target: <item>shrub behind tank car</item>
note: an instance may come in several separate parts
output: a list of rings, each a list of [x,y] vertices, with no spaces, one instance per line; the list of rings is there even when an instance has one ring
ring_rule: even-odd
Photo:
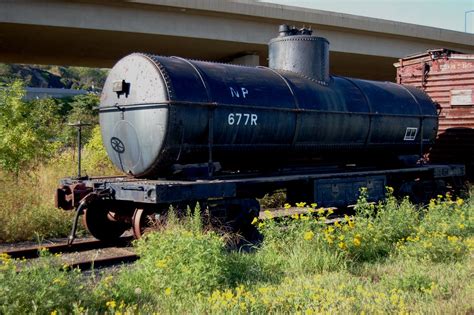
[[[104,144],[113,163],[122,171],[136,177],[169,177],[178,170],[190,164],[207,166],[210,173],[216,170],[217,162],[226,170],[251,171],[269,169],[351,163],[382,165],[397,161],[401,156],[418,155],[432,144],[436,134],[438,123],[435,105],[423,92],[415,88],[388,82],[369,81],[329,75],[329,43],[326,39],[312,35],[309,29],[298,30],[282,24],[279,36],[269,42],[269,67],[249,67],[189,60],[178,57],[166,57],[137,53],[123,57],[111,70],[104,87],[100,107],[100,122]]]

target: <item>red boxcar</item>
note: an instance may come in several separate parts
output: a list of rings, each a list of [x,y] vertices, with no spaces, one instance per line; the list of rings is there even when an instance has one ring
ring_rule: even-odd
[[[462,163],[466,165],[468,176],[474,178],[474,55],[464,54],[446,49],[436,49],[403,58],[393,65],[397,68],[397,83],[415,86],[422,89],[438,104],[439,112],[439,126],[437,140],[429,154],[430,161],[436,163],[440,162],[457,163]]]

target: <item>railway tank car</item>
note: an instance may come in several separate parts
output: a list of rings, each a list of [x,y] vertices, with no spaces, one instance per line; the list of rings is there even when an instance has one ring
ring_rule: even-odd
[[[281,25],[278,36],[269,42],[269,67],[247,67],[136,53],[122,58],[111,70],[104,86],[99,111],[103,141],[110,159],[126,176],[63,178],[56,194],[56,207],[77,211],[70,240],[73,241],[80,214],[90,233],[98,239],[114,240],[130,227],[137,238],[172,205],[186,205],[198,202],[209,209],[210,214],[229,222],[237,222],[234,227],[246,226],[261,210],[256,198],[280,189],[286,190],[288,201],[316,202],[319,206],[345,207],[356,202],[361,187],[367,187],[370,201],[383,199],[388,184],[401,194],[429,197],[459,182],[464,174],[464,165],[431,165],[420,163],[420,157],[433,143],[439,125],[435,105],[424,92],[413,87],[387,82],[378,82],[329,75],[329,42],[308,30]]]
[[[311,35],[309,30],[298,31],[282,25],[280,36],[269,43],[269,67],[248,67],[189,60],[177,57],[164,57],[137,53],[125,57],[113,67],[104,86],[100,108],[100,123],[105,146],[109,157],[120,170],[132,176],[148,178],[168,177],[184,166],[209,163],[211,173],[221,165],[223,170],[246,170],[308,165],[323,164],[329,159],[331,163],[368,163],[381,165],[396,160],[401,156],[418,155],[432,144],[436,134],[438,123],[436,107],[427,95],[418,89],[389,82],[379,82],[354,79],[329,75],[329,44],[326,39]]]

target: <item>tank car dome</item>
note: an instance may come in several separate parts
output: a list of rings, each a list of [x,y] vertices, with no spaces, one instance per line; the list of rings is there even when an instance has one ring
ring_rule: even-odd
[[[104,85],[100,105],[100,123],[103,141],[108,155],[114,164],[125,173],[138,176],[153,167],[155,161],[154,157],[158,156],[163,144],[166,133],[168,117],[168,95],[163,77],[157,65],[144,54],[131,54],[119,60],[111,70]]]

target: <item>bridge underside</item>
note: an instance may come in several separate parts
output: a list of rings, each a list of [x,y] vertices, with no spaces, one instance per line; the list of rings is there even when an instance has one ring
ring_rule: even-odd
[[[395,80],[395,69],[392,64],[407,55],[442,47],[467,53],[474,53],[474,35],[422,26],[331,12],[267,4],[251,0],[212,1],[206,0],[132,0],[128,1],[88,0],[75,1],[65,0],[0,0],[0,62],[89,66],[94,67],[111,67],[120,57],[136,51],[214,61],[267,65],[267,42],[277,35],[278,25],[285,23],[298,26],[311,25],[315,35],[327,38],[330,43],[330,70],[332,74],[391,81]]]
[[[127,54],[138,51],[164,55],[176,55],[188,58],[225,62],[229,62],[244,55],[259,55],[260,65],[267,65],[268,50],[266,45],[219,40],[204,39],[176,36],[113,31],[18,24],[0,23],[0,61],[7,63],[70,65],[97,67],[110,67],[119,59]],[[395,77],[395,70],[392,64],[398,60],[396,58],[372,56],[367,55],[341,52],[330,52],[330,68],[331,74],[371,79],[394,81]]]

